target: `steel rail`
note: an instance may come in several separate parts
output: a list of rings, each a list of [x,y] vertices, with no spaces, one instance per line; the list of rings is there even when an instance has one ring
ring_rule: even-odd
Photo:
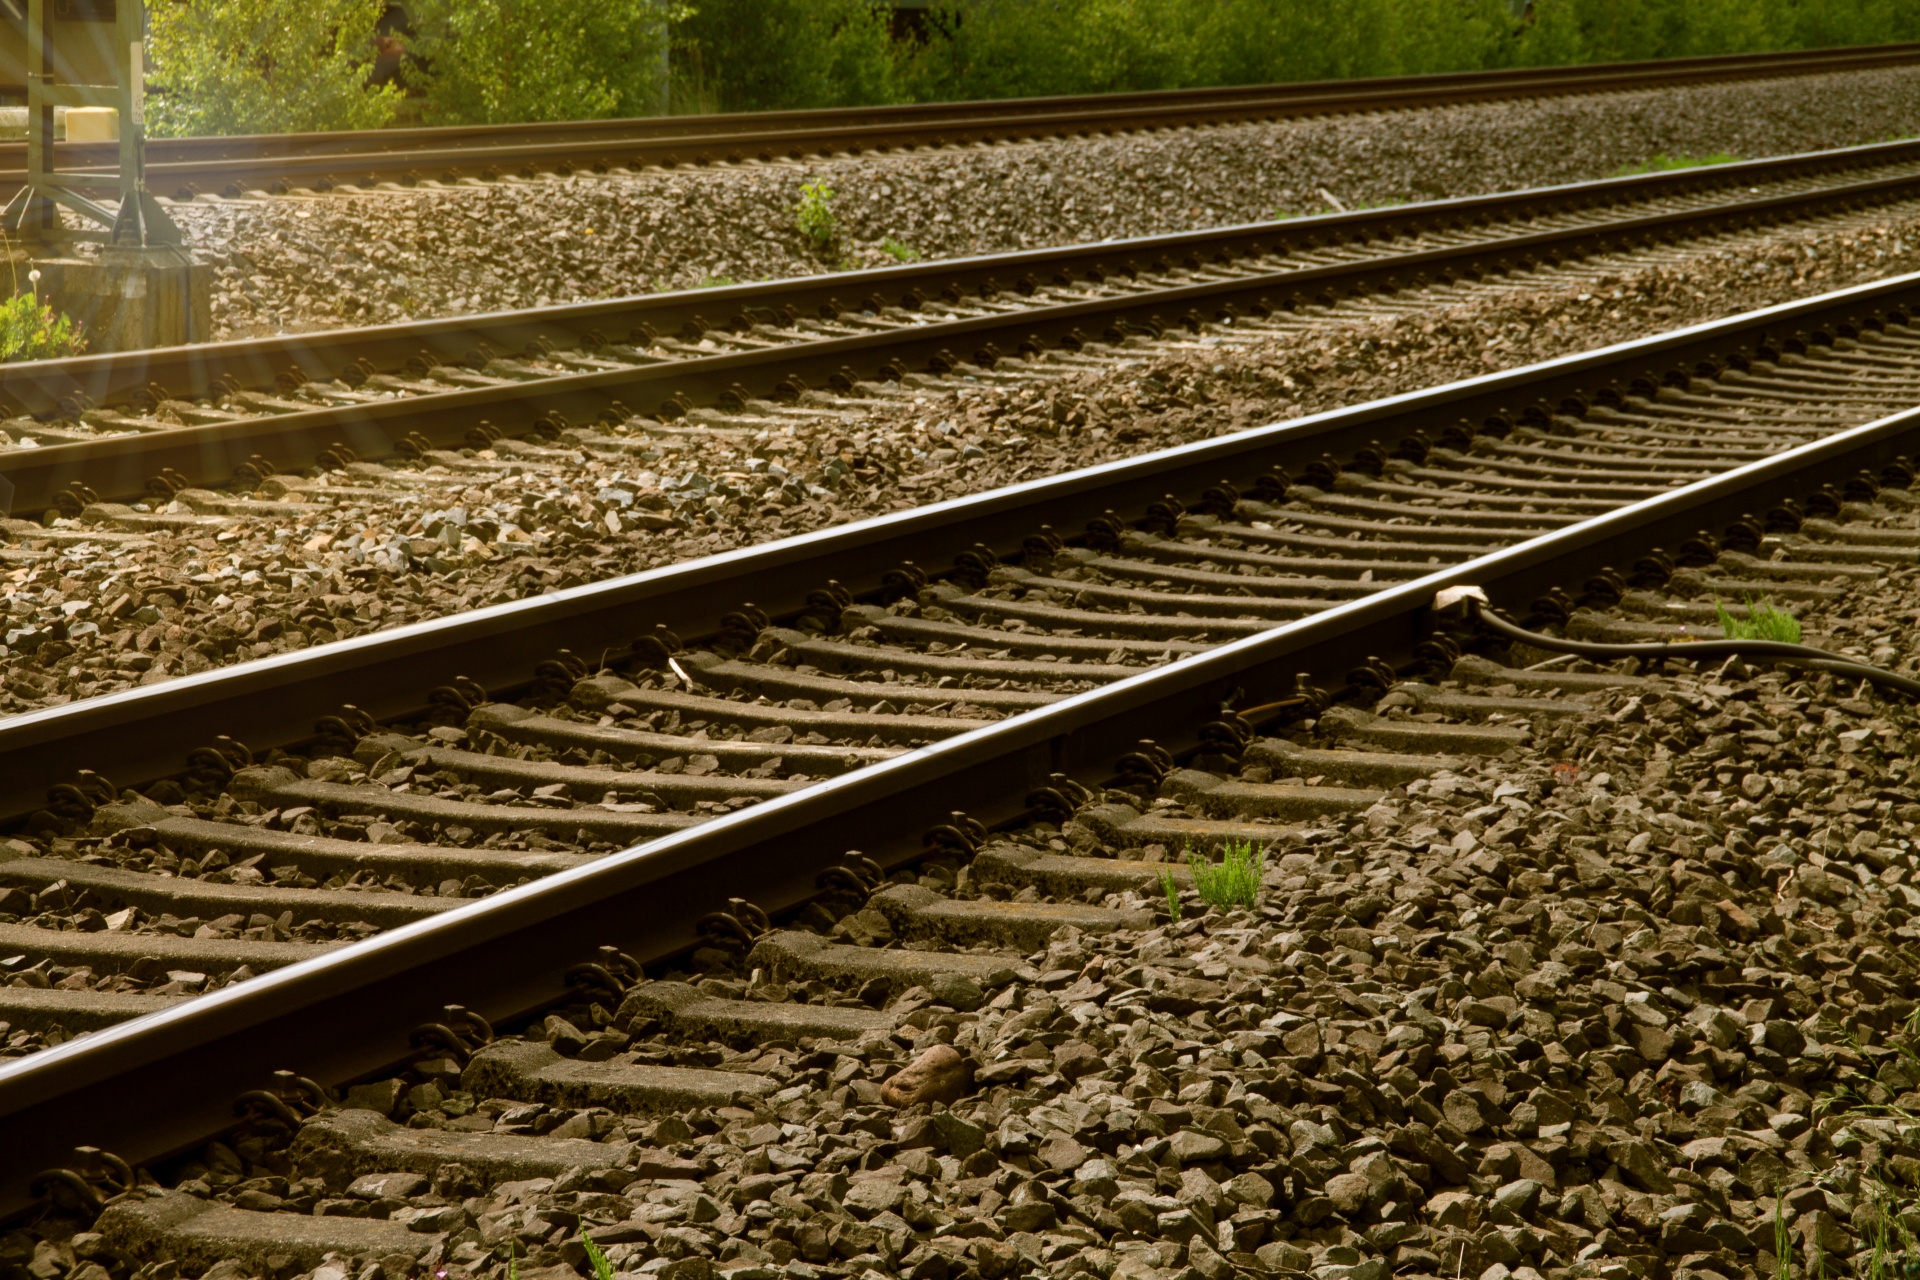
[[[1083,341],[1089,329],[1115,340],[1131,329],[1157,330],[1233,315],[1233,309],[1288,310],[1337,290],[1354,293],[1409,284],[1418,273],[1506,271],[1576,249],[1583,255],[1721,223],[1775,221],[1800,213],[1920,192],[1920,173],[1717,206],[1646,215],[1598,227],[1567,228],[1375,259],[1226,279],[800,344],[486,388],[0,453],[0,477],[13,486],[16,510],[45,510],[76,485],[103,497],[143,495],[150,479],[169,467],[187,476],[222,480],[257,456],[279,469],[303,468],[336,443],[364,457],[388,457],[409,437],[439,447],[462,445],[482,421],[509,435],[596,418],[616,401],[645,411],[737,397],[776,395],[805,381],[896,376],[912,367],[944,368],[965,359],[991,363],[997,342],[1034,347]]]
[[[1430,632],[1430,603],[1442,588],[1477,585],[1497,601],[1529,598],[1613,564],[1893,460],[1920,439],[1920,410],[1904,411],[1173,664],[919,750],[341,950],[0,1067],[0,1213],[23,1207],[31,1172],[58,1163],[77,1142],[106,1147],[137,1162],[180,1149],[230,1124],[232,1100],[282,1067],[334,1082],[380,1068],[403,1052],[406,1031],[456,999],[495,1019],[537,1008],[563,989],[564,970],[601,942],[656,960],[687,945],[702,905],[740,895],[776,912],[812,896],[815,876],[855,842],[886,866],[917,856],[913,836],[958,806],[989,826],[1017,818],[1027,794],[1057,772],[1096,782],[1107,777],[1117,744],[1149,737],[1180,752],[1226,700],[1265,705],[1295,693],[1297,673],[1343,673],[1360,653],[1404,664]],[[961,546],[1030,529],[1040,515],[1057,522],[1206,482],[1223,471],[1272,466],[1443,416],[1478,415],[1569,395],[1636,369],[1661,370],[1736,356],[1823,325],[1837,328],[1920,301],[1920,276],[1907,276],[1737,318],[1407,395],[670,569],[60,709],[0,724],[0,759],[9,769],[58,755],[100,763],[93,750],[140,737],[180,740],[239,718],[281,733],[345,691],[376,712],[417,700],[423,677],[465,668],[503,681],[541,645],[619,640],[656,619],[683,626],[749,590],[782,609],[817,572],[867,587],[907,543]]]
[[[1920,44],[1904,44],[1595,65],[1145,93],[652,119],[180,140],[155,143],[149,150],[148,184],[163,194],[208,188],[238,194],[260,187],[436,179],[524,170],[530,174],[583,168],[791,158],[831,152],[928,146],[1369,111],[1402,110],[1489,100],[1535,97],[1903,65],[1920,57]],[[67,170],[77,177],[111,172],[111,148],[72,146],[61,149]],[[0,192],[22,181],[23,144],[0,149]]]
[[[1653,80],[1709,73],[1743,75],[1801,72],[1803,68],[1906,61],[1920,52],[1919,42],[1795,51],[1700,56],[1559,67],[1539,67],[1153,91],[594,120],[399,128],[371,130],[154,139],[149,154],[159,160],[295,156],[378,150],[434,149],[449,146],[492,146],[507,134],[531,141],[587,141],[633,137],[697,137],[718,132],[777,130],[850,122],[928,122],[987,113],[1008,115],[1059,115],[1084,106],[1153,108],[1254,101],[1270,95],[1343,97],[1350,94],[1483,86],[1550,77],[1564,82],[1637,76]],[[70,155],[89,155],[89,144],[75,144]],[[0,156],[23,149],[23,144],[7,144]],[[104,162],[111,147],[93,144]]]
[[[516,352],[556,338],[569,343],[628,340],[647,326],[664,333],[793,311],[807,314],[867,298],[913,305],[915,296],[989,290],[1016,284],[1023,278],[1139,271],[1164,258],[1199,263],[1452,230],[1463,221],[1524,220],[1631,200],[1679,196],[1920,161],[1920,141],[1908,140],[1738,162],[1702,170],[1646,174],[1361,211],[783,280],[450,318],[14,364],[0,385],[0,412],[46,417],[74,404],[107,405],[158,386],[174,397],[200,398],[230,383],[267,388],[288,371],[324,382],[362,361],[391,372],[419,354],[457,364],[479,345]]]

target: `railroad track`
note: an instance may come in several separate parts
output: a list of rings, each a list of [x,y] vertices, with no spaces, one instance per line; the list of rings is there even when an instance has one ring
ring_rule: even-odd
[[[1528,192],[1180,235],[479,317],[20,365],[8,377],[0,476],[12,485],[15,512],[94,513],[137,529],[136,514],[99,505],[179,496],[215,515],[233,501],[203,491],[321,464],[351,470],[343,500],[378,481],[377,459],[417,458],[461,469],[544,466],[586,452],[618,468],[678,450],[719,445],[776,459],[793,448],[796,427],[871,400],[989,383],[1044,381],[1089,360],[1308,329],[1330,306],[1385,313],[1499,294],[1521,277],[1566,283],[1679,257],[1792,221],[1819,217],[1870,220],[1914,195],[1920,144],[1907,142]],[[752,483],[798,486],[768,467]],[[270,497],[312,487],[278,480]]]
[[[867,152],[1280,120],[1320,115],[1416,109],[1435,106],[1906,66],[1920,53],[1920,45],[1906,44],[1574,67],[1117,95],[648,119],[248,137],[158,140],[148,146],[148,183],[156,192],[182,200],[203,193],[239,196],[260,192],[319,191],[393,183],[412,185],[588,172],[614,173],[641,167],[779,161],[823,154]],[[117,160],[109,146],[73,145],[61,148],[63,169],[109,176]],[[16,189],[24,172],[24,143],[0,144],[0,193]]]
[[[963,975],[986,990],[1033,981],[1005,948],[1030,950],[1063,921],[1086,933],[1147,928],[1142,906],[1102,895],[1145,888],[1161,868],[1078,861],[1058,832],[1110,851],[1265,838],[1302,819],[1350,820],[1434,765],[1418,753],[1492,754],[1526,746],[1512,728],[1447,727],[1453,719],[1541,717],[1539,677],[1467,662],[1434,629],[1428,605],[1438,588],[1467,581],[1555,626],[1619,636],[1713,625],[1713,597],[1829,601],[1836,582],[1913,561],[1912,534],[1874,532],[1871,521],[1908,508],[1920,278],[1906,277],[1680,332],[643,575],[9,720],[0,729],[4,809],[20,822],[0,872],[9,983],[0,993],[12,1053],[39,1047],[52,1029],[104,1028],[0,1068],[1,1204],[24,1205],[32,1176],[84,1143],[139,1161],[187,1148],[231,1123],[231,1100],[285,1070],[336,1085],[402,1060],[411,1028],[476,1096],[619,1110],[717,1105],[763,1090],[758,1076],[694,1071],[667,1049],[627,1058],[631,1032],[787,1021],[792,1037],[862,1035],[880,1025],[845,1001]],[[288,1219],[173,1200],[121,1215],[117,1247],[185,1249],[288,1229]],[[728,942],[749,944],[756,996],[805,985],[811,1004],[756,1010],[632,984],[630,957],[728,970]],[[577,1011],[528,1040],[485,1049],[491,1026],[565,1005],[568,971],[628,1000],[621,1019]],[[431,1142],[404,1156],[378,1124],[343,1121],[360,1173],[450,1158]],[[357,1218],[301,1229],[299,1251],[386,1252],[392,1227]],[[1399,727],[1322,700],[1315,685],[1371,697],[1391,689],[1420,722]],[[1434,671],[1521,690],[1473,698],[1403,678]],[[1043,903],[948,900],[965,874]],[[1319,726],[1293,747],[1260,735],[1306,710]],[[1007,852],[993,836],[1038,822],[1041,849]],[[267,1110],[299,1126],[297,1088]],[[1551,677],[1562,694],[1620,681]]]

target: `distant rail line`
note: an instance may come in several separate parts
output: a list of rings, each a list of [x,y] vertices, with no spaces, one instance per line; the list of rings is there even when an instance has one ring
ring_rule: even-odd
[[[148,147],[148,182],[156,193],[174,199],[441,183],[667,167],[802,160],[815,157],[1261,122],[1326,115],[1413,110],[1467,103],[1611,92],[1903,66],[1920,60],[1920,44],[1908,44],[1359,80],[1070,97],[575,122],[155,140]],[[111,144],[73,144],[58,149],[63,170],[110,177],[118,157]],[[0,144],[0,194],[16,190],[24,174],[25,143]]]

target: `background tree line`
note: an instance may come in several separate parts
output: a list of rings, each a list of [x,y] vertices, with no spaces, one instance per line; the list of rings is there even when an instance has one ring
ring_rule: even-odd
[[[407,0],[403,35],[378,0],[158,0],[152,11],[152,110],[156,131],[175,134],[266,132],[631,116],[657,112],[735,111],[1174,88],[1615,61],[1920,39],[1920,5],[1906,0],[1536,0],[1523,18],[1502,0],[952,0],[900,26],[889,5],[866,0]],[[661,86],[662,47],[670,49],[671,85]],[[389,73],[404,42],[398,78]]]

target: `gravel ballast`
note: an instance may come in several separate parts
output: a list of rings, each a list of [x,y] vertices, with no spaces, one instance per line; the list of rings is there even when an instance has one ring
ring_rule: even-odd
[[[1920,114],[1920,70],[1887,70],[1279,123],[682,172],[510,182],[491,186],[178,205],[172,212],[216,270],[215,335],[241,337],[461,314],[820,272],[841,265],[889,265],[879,243],[890,236],[928,258],[969,255],[1186,230],[1330,209],[1328,194],[1348,207],[1473,194],[1597,178],[1657,156],[1730,154],[1748,158],[1875,142],[1911,133]],[[818,253],[797,230],[793,206],[808,180],[831,186],[841,231],[834,247]]]
[[[1176,861],[1178,848],[1112,840],[1112,814],[1147,813],[1171,830],[1198,819],[1189,772],[1101,792],[1070,818],[992,837],[973,860],[938,852],[871,899],[816,903],[804,917],[828,939],[779,932],[743,956],[708,947],[665,981],[595,1005],[582,997],[461,1064],[431,1057],[403,1076],[361,1084],[289,1145],[285,1126],[258,1124],[172,1168],[71,1244],[117,1280],[167,1246],[154,1232],[209,1204],[287,1216],[287,1280],[450,1272],[547,1280],[590,1274],[584,1232],[620,1274],[675,1280],[1073,1280],[1217,1280],[1269,1276],[1380,1280],[1390,1275],[1556,1280],[1876,1274],[1876,1240],[1897,1256],[1920,1226],[1910,1186],[1920,1159],[1915,821],[1910,762],[1920,728],[1913,709],[1823,674],[1744,667],[1513,669],[1541,655],[1493,651],[1373,701],[1266,731],[1241,759],[1193,762],[1249,786],[1350,784],[1352,777],[1285,778],[1284,760],[1376,762],[1383,737],[1470,731],[1494,742],[1390,757],[1419,776],[1382,789],[1370,807],[1271,824],[1261,898],[1233,911],[1089,889],[1085,929],[1049,922],[1045,945],[958,947],[911,934],[911,901],[1011,915],[1045,896],[992,870],[1038,857],[1107,870]],[[1920,581],[1910,564],[1803,597],[1807,632],[1843,652],[1889,662],[1920,608]],[[529,1083],[556,1063],[556,1082],[658,1068],[707,1070],[739,1083],[731,1099],[684,1102]],[[396,1159],[399,1132],[453,1144],[474,1133],[550,1140],[544,1165]],[[325,1218],[388,1219],[427,1236],[318,1257]],[[1920,521],[1900,493],[1847,526],[1912,537]],[[224,1279],[275,1273],[272,1263],[202,1236]],[[1674,602],[1648,594],[1573,625],[1644,624]],[[744,1029],[783,1013],[808,1030],[755,1035]],[[882,976],[846,978],[855,956]],[[1791,559],[1820,563],[1818,537]]]

